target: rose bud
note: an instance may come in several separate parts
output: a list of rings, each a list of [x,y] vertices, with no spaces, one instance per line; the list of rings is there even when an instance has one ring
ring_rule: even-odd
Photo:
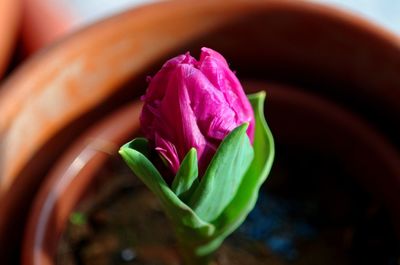
[[[142,98],[144,105],[140,118],[142,130],[146,137],[174,173],[178,172],[181,162],[190,149],[194,147],[197,152],[199,169],[200,173],[204,172],[222,140],[234,129],[245,122],[249,123],[247,134],[251,142],[253,141],[255,123],[253,111],[240,83],[221,54],[209,48],[202,48],[199,62],[188,53],[178,56],[166,62],[161,69],[150,81],[146,94]]]

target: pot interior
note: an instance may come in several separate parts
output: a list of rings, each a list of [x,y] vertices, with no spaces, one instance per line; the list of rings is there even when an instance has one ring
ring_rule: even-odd
[[[346,171],[341,162],[328,155],[278,143],[278,152],[274,169],[264,186],[255,209],[251,213],[246,221],[232,236],[228,238],[216,255],[216,264],[390,264],[399,257],[396,248],[398,243],[388,211],[379,199],[366,192]],[[75,209],[70,215],[66,229],[58,246],[55,264],[179,264],[174,235],[158,201],[129,171],[119,158],[114,157],[105,164],[97,178],[99,184]]]
[[[399,258],[398,251],[399,242],[396,235],[390,207],[382,193],[383,186],[371,191],[371,184],[377,176],[376,165],[385,166],[386,161],[378,161],[383,149],[375,142],[369,144],[368,148],[377,148],[375,157],[369,153],[361,157],[343,153],[355,148],[360,155],[365,149],[364,143],[368,140],[363,129],[371,129],[366,125],[352,126],[360,123],[358,118],[324,100],[309,96],[281,85],[245,82],[248,91],[263,89],[267,90],[266,116],[277,143],[275,163],[270,176],[264,185],[256,207],[242,226],[226,242],[215,257],[218,264],[331,264],[389,264]],[[118,156],[111,156],[87,188],[83,199],[70,214],[61,240],[58,244],[56,258],[57,264],[176,264],[179,260],[172,231],[157,201],[128,170]],[[382,171],[390,172],[390,165],[386,165]],[[392,180],[388,175],[386,180],[389,186]],[[359,159],[363,160],[363,167],[358,166]]]

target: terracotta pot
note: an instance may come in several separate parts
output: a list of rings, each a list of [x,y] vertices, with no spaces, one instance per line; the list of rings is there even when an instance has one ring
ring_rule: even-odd
[[[362,116],[399,147],[399,134],[400,106],[397,101],[400,96],[400,44],[396,37],[367,22],[331,8],[300,1],[210,1],[200,1],[163,2],[135,9],[98,23],[64,39],[26,62],[0,88],[0,184],[0,245],[15,250],[20,238],[20,231],[12,228],[22,226],[31,200],[49,168],[73,139],[99,117],[143,93],[145,86],[145,76],[155,71],[166,58],[188,50],[198,52],[199,46],[208,46],[222,52],[240,76],[295,84],[302,89],[327,97]],[[0,249],[0,257],[10,252],[5,247]]]
[[[1,36],[0,43],[0,80],[7,67],[9,59],[10,59],[13,53],[14,46],[19,28],[19,25],[21,13],[20,1],[10,0],[4,0],[0,2],[0,32]]]
[[[266,115],[277,142],[296,146],[300,145],[310,149],[317,149],[321,152],[331,154],[342,162],[363,185],[377,196],[383,199],[395,218],[394,224],[400,229],[400,184],[398,176],[400,175],[400,157],[385,139],[364,121],[333,104],[329,102],[283,86],[254,83],[248,83],[244,86],[250,91],[265,89],[268,95],[266,109]],[[59,239],[71,212],[96,179],[96,175],[107,160],[116,155],[117,147],[134,136],[138,128],[139,104],[134,104],[111,115],[86,133],[74,143],[52,169],[45,183],[41,188],[35,200],[26,229],[23,248],[23,265],[39,265],[55,264],[54,259]]]

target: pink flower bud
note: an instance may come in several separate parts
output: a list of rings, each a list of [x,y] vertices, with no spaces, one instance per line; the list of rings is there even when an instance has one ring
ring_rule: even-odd
[[[253,140],[255,122],[252,108],[239,81],[231,70],[222,55],[208,48],[202,48],[199,62],[188,53],[175,57],[166,62],[158,73],[151,79],[146,93],[142,98],[144,105],[140,119],[143,132],[145,136],[155,147],[158,153],[162,156],[174,173],[178,171],[181,162],[187,153],[192,147],[196,148],[199,162],[199,172],[204,172],[222,140],[234,129],[245,122],[249,123],[247,133],[251,141]]]

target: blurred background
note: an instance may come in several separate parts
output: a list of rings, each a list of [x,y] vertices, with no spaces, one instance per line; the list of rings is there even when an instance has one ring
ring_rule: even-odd
[[[231,243],[236,244],[245,237],[256,239],[262,246],[256,254],[271,264],[369,264],[400,265],[400,137],[400,0],[310,0],[315,6],[296,1],[274,1],[276,6],[272,8],[254,1],[237,1],[230,7],[227,1],[193,1],[191,5],[184,1],[146,8],[153,0],[1,0],[0,7],[0,264],[13,264],[23,259],[25,264],[45,264],[31,262],[33,253],[42,247],[45,254],[57,250],[61,258],[76,260],[66,264],[134,264],[133,245],[124,245],[112,236],[103,241],[92,233],[104,223],[113,227],[115,219],[128,219],[136,217],[123,210],[114,218],[105,207],[126,198],[136,187],[116,157],[106,158],[112,162],[96,164],[106,172],[99,176],[103,184],[96,183],[100,196],[109,196],[114,202],[101,203],[92,216],[75,210],[83,205],[77,204],[90,182],[80,170],[85,166],[74,168],[71,179],[80,177],[86,186],[78,189],[62,178],[67,174],[59,171],[77,161],[84,163],[80,156],[90,144],[101,145],[104,137],[117,146],[132,132],[133,128],[125,128],[138,113],[132,106],[125,114],[129,121],[113,120],[126,130],[103,130],[114,137],[87,131],[112,112],[138,99],[146,87],[145,76],[155,72],[166,59],[189,50],[196,56],[200,47],[207,45],[222,52],[244,82],[247,92],[264,89],[269,97],[266,107],[267,120],[275,136],[277,154],[273,170],[256,207]],[[95,250],[87,260],[70,250],[71,245]],[[109,175],[122,171],[118,184],[105,185]],[[73,232],[64,236],[60,246],[55,243],[66,226]],[[102,155],[116,151],[108,145]],[[48,233],[39,240],[32,233]],[[134,234],[135,225],[129,223],[127,229]],[[115,190],[103,192],[103,186],[111,186]],[[65,185],[65,189],[55,186],[58,180]],[[138,207],[129,203],[116,208]],[[241,243],[244,250],[254,245]],[[38,222],[48,218],[51,225]],[[160,222],[159,227],[161,235],[165,224]],[[98,256],[106,263],[95,263]],[[45,216],[35,212],[44,208]],[[119,261],[108,263],[108,259]]]
[[[152,0],[118,0],[114,1],[100,0],[99,1],[93,0],[84,1],[72,0],[24,0],[24,12],[22,31],[22,39],[25,52],[30,54],[38,49],[47,45],[64,35],[75,31],[82,27],[89,25],[101,19],[133,7],[143,5],[147,3],[156,2]],[[398,15],[400,12],[400,2],[395,0],[310,0],[314,2],[328,4],[337,7],[365,18],[395,33],[400,34],[400,20]]]

